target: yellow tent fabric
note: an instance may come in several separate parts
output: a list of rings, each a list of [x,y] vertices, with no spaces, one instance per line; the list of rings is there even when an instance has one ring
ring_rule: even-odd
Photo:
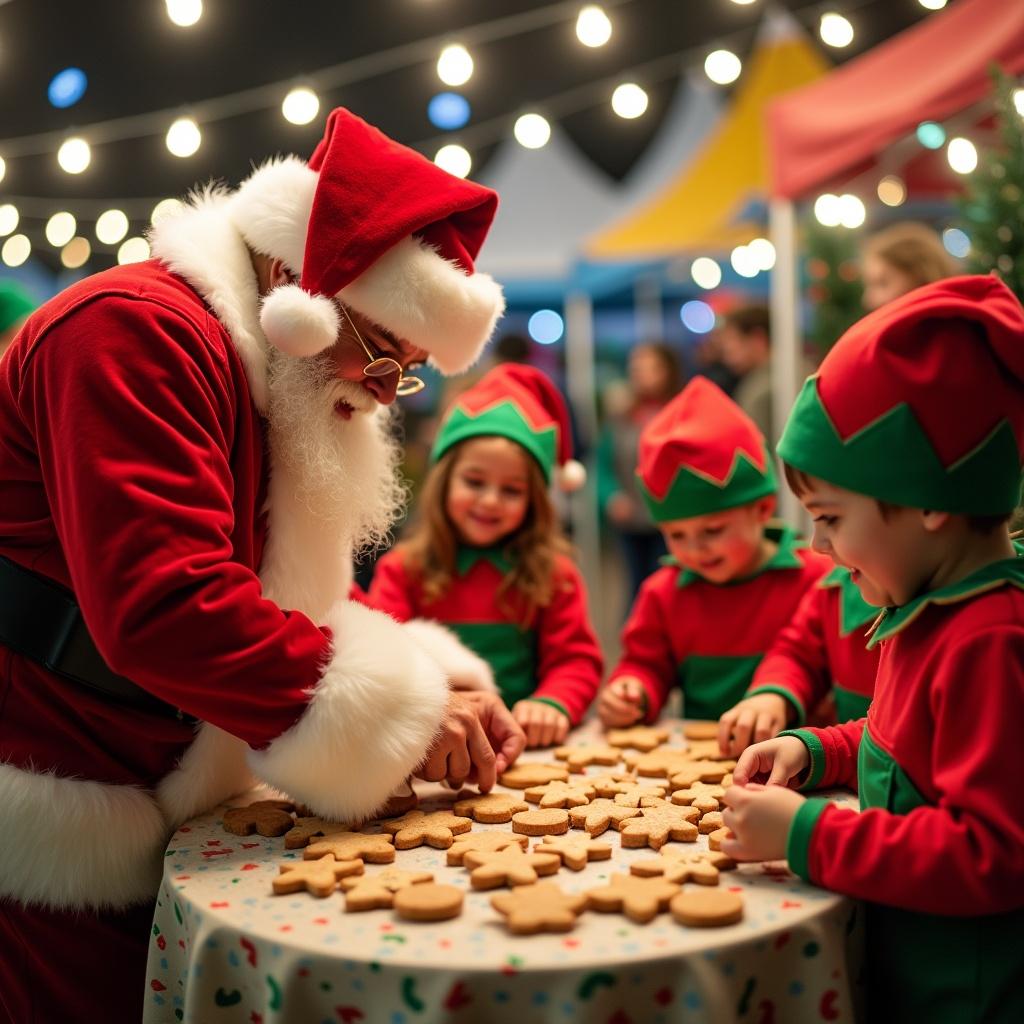
[[[768,197],[769,183],[765,119],[766,105],[779,95],[823,76],[829,69],[828,63],[798,26],[774,20],[766,24],[759,43],[749,61],[730,107],[696,156],[666,188],[626,218],[594,235],[585,246],[585,257],[595,260],[638,260],[670,257],[697,250],[722,249],[747,242],[759,233],[756,227],[733,223],[749,200]]]

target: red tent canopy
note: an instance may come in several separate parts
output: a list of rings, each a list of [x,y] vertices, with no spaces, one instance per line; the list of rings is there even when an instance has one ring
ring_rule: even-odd
[[[1024,4],[1016,0],[961,0],[809,85],[797,89],[772,103],[768,112],[769,161],[773,195],[796,200],[833,183],[846,180],[870,166],[890,144],[910,134],[922,120],[944,121],[969,109],[991,92],[990,67],[996,63],[1012,76],[1024,73]]]

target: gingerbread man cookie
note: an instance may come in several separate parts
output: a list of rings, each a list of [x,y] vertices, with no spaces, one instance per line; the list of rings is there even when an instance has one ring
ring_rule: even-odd
[[[348,826],[344,823],[328,821],[317,816],[297,818],[291,829],[284,836],[286,849],[298,849],[306,847],[312,839],[348,830]]]
[[[721,851],[721,845],[723,841],[730,839],[735,839],[734,835],[728,827],[723,827],[716,829],[708,834],[708,846],[711,851]]]
[[[291,829],[294,823],[291,811],[294,806],[293,802],[280,800],[266,800],[256,802],[245,807],[228,809],[224,813],[222,822],[225,830],[233,835],[248,836],[255,832],[264,837],[279,837]]]
[[[612,847],[607,843],[596,841],[587,836],[565,835],[567,836],[550,836],[533,846],[536,853],[552,853],[560,857],[563,864],[574,871],[581,871],[590,860],[603,860],[610,859],[612,855]]]
[[[499,782],[504,786],[516,789],[525,789],[546,784],[553,781],[567,782],[569,778],[569,771],[563,766],[538,763],[525,763],[516,765],[500,775]]]
[[[670,729],[660,727],[635,726],[625,729],[609,729],[605,736],[607,743],[614,747],[635,749],[646,753],[655,750],[667,741],[670,735]]]
[[[403,850],[421,846],[425,842],[434,848],[445,849],[451,846],[456,835],[469,831],[472,827],[472,819],[457,815],[449,811],[437,811],[428,813],[417,810],[409,813],[400,818],[383,822],[383,829],[394,836],[395,848]]]
[[[322,839],[308,845],[303,853],[306,860],[315,860],[329,853],[339,860],[359,859],[369,863],[392,863],[395,858],[395,849],[389,835],[343,832],[327,835]]]
[[[491,901],[493,908],[505,917],[508,930],[515,934],[533,934],[543,932],[568,932],[575,926],[578,915],[585,909],[587,899],[582,894],[565,894],[558,885],[550,882],[539,882],[532,885],[518,887],[512,891],[494,896]]]
[[[538,803],[542,809],[555,808],[569,808],[584,805],[595,797],[595,789],[587,779],[573,782],[554,781],[527,789],[524,794],[525,799],[532,803]]]
[[[723,816],[721,811],[713,811],[704,814],[700,819],[699,830],[701,834],[709,834],[719,829],[724,827]]]
[[[272,881],[272,890],[275,895],[288,894],[304,890],[317,897],[324,898],[330,895],[335,889],[339,880],[348,875],[362,874],[365,867],[361,859],[339,860],[328,854],[312,861],[304,860],[281,864],[279,876]]]
[[[556,749],[554,753],[559,760],[565,760],[571,773],[583,773],[588,766],[594,764],[606,766],[614,766],[619,764],[622,759],[622,752],[615,747],[604,745],[592,746],[563,746]]]
[[[677,790],[672,793],[672,803],[679,805],[695,806],[702,814],[720,809],[720,801],[724,794],[724,788],[720,785],[711,784],[698,781],[686,788]]]
[[[541,852],[527,853],[517,846],[512,846],[500,851],[468,851],[462,863],[472,871],[470,877],[472,888],[480,890],[495,888],[505,885],[512,886],[530,885],[536,882],[538,877],[556,873],[561,865],[560,858],[554,854]]]
[[[623,806],[636,807],[656,806],[666,802],[666,786],[642,783],[636,783],[615,794],[614,802]]]
[[[633,786],[637,784],[637,777],[629,771],[617,771],[587,778],[587,783],[593,787],[597,796],[603,798],[612,798],[617,794],[627,792]]]
[[[479,823],[492,824],[506,823],[512,820],[513,814],[528,809],[528,804],[508,794],[498,793],[479,794],[468,790],[460,793],[452,811],[457,815],[472,818]]]
[[[627,917],[637,923],[647,923],[654,919],[658,913],[667,909],[671,900],[680,890],[680,886],[659,877],[643,878],[635,875],[613,874],[608,885],[586,891],[588,908],[604,912],[622,911]]]
[[[508,832],[488,831],[460,835],[456,837],[454,843],[447,851],[447,865],[452,866],[458,866],[463,864],[464,858],[470,851],[494,851],[503,850],[513,846],[517,846],[524,851],[528,844],[528,838],[524,835],[518,835]]]
[[[592,838],[602,834],[613,822],[618,829],[626,819],[638,816],[642,812],[636,808],[625,807],[607,799],[598,799],[585,806],[570,809],[569,816],[572,827],[585,830]]]
[[[395,893],[409,886],[432,882],[434,878],[432,872],[420,871],[408,871],[396,868],[388,868],[373,875],[364,875],[360,877],[347,877],[342,879],[341,886],[346,893],[345,908],[346,912],[355,912],[390,908],[393,904]]]
[[[643,877],[661,876],[672,882],[680,884],[691,881],[704,885],[718,885],[721,871],[735,869],[735,862],[721,852],[707,852],[698,850],[681,851],[668,846],[657,859],[634,861],[630,866],[631,873]]]
[[[716,762],[705,760],[699,760],[680,763],[670,772],[670,783],[673,789],[685,789],[693,786],[695,782],[720,783],[735,766],[735,762]]]
[[[696,842],[698,831],[696,824],[699,812],[694,808],[665,804],[661,806],[640,809],[641,817],[622,822],[619,827],[621,838],[621,845],[625,848],[638,848],[649,846],[654,849],[660,849],[670,839],[682,842]]]
[[[648,753],[640,753],[626,752],[623,756],[627,766],[641,776],[648,777],[666,778],[682,768],[685,764],[693,760],[687,751],[677,748],[663,747]]]

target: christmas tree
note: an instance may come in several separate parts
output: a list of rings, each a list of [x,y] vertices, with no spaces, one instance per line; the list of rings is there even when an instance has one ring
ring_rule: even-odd
[[[963,226],[971,241],[968,270],[975,273],[996,272],[1024,302],[1024,142],[1024,119],[1015,101],[1016,83],[996,67],[993,71],[996,113],[1001,141],[1000,148],[983,153],[976,170],[970,175],[961,207]]]
[[[847,329],[864,314],[861,302],[862,288],[858,264],[858,233],[840,227],[824,227],[812,219],[805,227],[805,249],[807,256],[804,267],[806,278],[806,296],[811,305],[810,327],[808,334],[820,360]]]

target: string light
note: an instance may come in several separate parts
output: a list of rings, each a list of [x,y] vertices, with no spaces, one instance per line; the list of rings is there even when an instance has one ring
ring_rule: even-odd
[[[839,197],[830,193],[826,193],[819,196],[816,200],[813,208],[815,217],[823,226],[834,227],[840,225],[841,215],[841,208]]]
[[[466,48],[459,44],[452,44],[443,49],[437,61],[437,73],[442,82],[450,86],[460,86],[468,82],[473,73],[474,67],[473,59]]]
[[[467,177],[472,167],[472,158],[468,151],[459,144],[448,144],[440,148],[434,158],[434,163],[449,173],[461,178]]]
[[[776,260],[776,250],[771,241],[766,238],[760,237],[752,240],[747,246],[748,253],[760,270],[769,271],[774,267]]]
[[[175,157],[186,158],[195,154],[200,147],[202,139],[200,130],[195,121],[190,118],[186,117],[175,120],[167,131],[165,140],[167,148]]]
[[[738,56],[730,51],[723,49],[719,49],[710,53],[705,60],[704,69],[707,76],[712,82],[722,85],[730,84],[738,78],[742,69],[742,64]]]
[[[722,275],[721,267],[715,260],[709,257],[699,257],[693,261],[690,270],[691,277],[698,286],[706,290],[714,289],[721,283]]]
[[[168,217],[175,216],[184,210],[184,204],[179,200],[173,197],[164,199],[157,203],[151,214],[150,220],[153,225]]]
[[[854,37],[854,29],[850,21],[842,15],[834,12],[822,14],[819,25],[819,35],[823,42],[835,48],[844,48],[852,42]]]
[[[140,236],[135,236],[122,243],[118,250],[117,260],[120,265],[130,264],[147,260],[150,255],[150,247],[146,239]]]
[[[13,204],[7,204],[0,205],[0,237],[6,236],[12,234],[16,229],[18,225],[20,217],[19,212]]]
[[[895,175],[887,175],[880,180],[877,187],[877,194],[880,201],[884,204],[891,207],[897,207],[905,203],[907,192],[906,185],[902,179]]]
[[[0,259],[8,266],[13,268],[22,265],[28,258],[31,252],[31,242],[25,234],[17,234],[8,238],[0,251]]]
[[[951,168],[959,174],[968,174],[976,169],[978,162],[978,156],[977,149],[971,141],[962,137],[957,137],[950,140],[947,147],[947,159]]]
[[[61,252],[61,261],[64,267],[71,269],[77,269],[87,262],[91,254],[91,247],[87,238],[80,236],[75,236],[63,248]]]
[[[98,240],[107,245],[114,245],[121,241],[127,234],[129,227],[129,221],[124,212],[118,209],[110,209],[101,214],[95,225],[95,233]]]
[[[73,137],[64,141],[60,147],[57,154],[58,165],[68,174],[80,174],[87,169],[91,161],[91,150],[89,144],[83,139],[79,137]]]
[[[926,121],[918,124],[916,134],[918,141],[923,147],[935,150],[941,148],[946,142],[946,133],[942,125],[932,121]]]
[[[711,331],[715,324],[715,315],[712,307],[702,300],[690,300],[683,304],[680,310],[680,318],[684,326],[691,332],[697,334],[705,334]]]
[[[1015,108],[1018,114],[1024,117],[1024,88],[1018,88],[1013,91],[1012,97]],[[0,171],[0,178],[2,178],[2,171]]]
[[[166,0],[166,8],[169,19],[176,25],[180,27],[190,27],[199,21],[203,12],[203,5],[202,0]]]
[[[287,94],[282,102],[282,113],[286,120],[295,125],[304,125],[312,122],[319,112],[320,102],[317,94],[307,87],[298,87],[293,89]]]
[[[531,338],[539,344],[546,345],[554,344],[564,335],[564,322],[562,316],[554,310],[548,309],[542,309],[532,314],[528,321],[527,329]]]
[[[864,204],[857,196],[850,194],[844,194],[839,197],[840,224],[846,228],[853,229],[862,225],[866,218],[866,209]]]
[[[528,113],[519,117],[514,124],[513,133],[516,141],[525,148],[532,149],[542,148],[550,140],[551,130],[549,122],[542,115],[535,113]]]
[[[49,244],[56,248],[62,247],[74,237],[77,227],[76,219],[70,212],[62,211],[51,216],[47,222],[45,229],[45,235]]]
[[[434,126],[444,131],[450,131],[460,129],[468,123],[471,115],[470,103],[459,93],[445,91],[434,95],[428,103],[428,117]]]
[[[612,32],[612,24],[607,15],[601,7],[594,5],[588,5],[581,9],[577,18],[575,31],[578,39],[583,45],[592,48],[597,48],[606,44],[610,39]]]
[[[735,272],[743,277],[750,278],[754,277],[761,271],[758,263],[746,245],[741,245],[734,248],[730,255],[730,262]]]
[[[6,171],[6,163],[2,157],[0,157],[0,181],[2,181],[5,175]]]
[[[950,254],[957,258],[964,258],[969,254],[970,248],[970,241],[969,236],[961,229],[953,227],[945,229],[942,233],[942,237],[943,245]]]
[[[625,119],[634,119],[640,117],[646,112],[649,102],[648,93],[635,83],[624,83],[614,90],[611,101],[613,111],[619,116]]]
[[[946,6],[947,0],[918,0],[919,4],[927,10],[933,11],[937,11],[942,9]]]

